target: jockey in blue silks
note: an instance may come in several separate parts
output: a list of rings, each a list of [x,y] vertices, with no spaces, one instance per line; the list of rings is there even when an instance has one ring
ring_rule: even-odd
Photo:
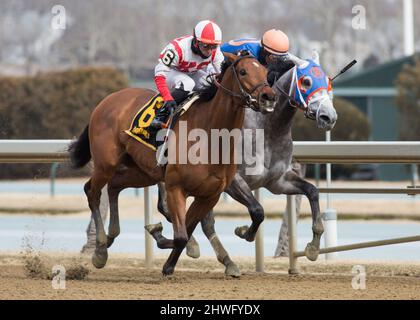
[[[286,34],[280,30],[272,29],[267,31],[266,31],[261,39],[247,38],[232,40],[221,45],[221,51],[236,54],[241,51],[246,50],[257,59],[262,65],[267,67],[269,63],[275,62],[280,63],[282,72],[273,73],[269,74],[268,79],[271,86],[276,78],[277,78],[284,72],[291,68],[293,63],[286,61],[288,55],[289,45],[289,40]]]

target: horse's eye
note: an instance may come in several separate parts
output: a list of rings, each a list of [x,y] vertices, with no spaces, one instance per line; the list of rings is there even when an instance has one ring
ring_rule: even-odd
[[[312,79],[309,77],[305,77],[302,81],[302,87],[306,89],[309,89],[312,85]]]
[[[241,76],[245,76],[247,73],[245,69],[241,69],[239,72],[239,73]]]

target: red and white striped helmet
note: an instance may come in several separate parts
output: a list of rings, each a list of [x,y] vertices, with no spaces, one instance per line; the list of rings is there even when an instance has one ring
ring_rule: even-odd
[[[194,35],[198,41],[208,44],[211,44],[218,45],[222,43],[222,33],[220,27],[215,23],[209,20],[205,20],[201,21],[195,26],[194,31]]]

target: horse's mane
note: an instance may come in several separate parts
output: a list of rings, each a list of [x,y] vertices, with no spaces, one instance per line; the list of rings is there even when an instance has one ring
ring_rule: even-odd
[[[205,102],[209,101],[213,99],[217,92],[218,88],[214,82],[213,80],[208,86],[206,86],[201,89],[197,90],[197,91],[200,95],[199,100],[198,98],[197,102]],[[225,73],[227,69],[232,63],[229,59],[225,59],[221,66],[221,71],[219,75],[216,77],[217,81],[221,82]]]
[[[294,67],[294,63],[290,61],[278,59],[277,59],[272,62],[268,64],[267,68],[268,70],[268,75],[267,77],[269,85],[272,86],[276,80],[277,80],[284,74],[292,68]]]

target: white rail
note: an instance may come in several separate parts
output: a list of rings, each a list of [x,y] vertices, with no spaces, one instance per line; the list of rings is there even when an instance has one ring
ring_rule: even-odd
[[[397,142],[393,141],[381,142],[322,142],[299,142],[294,142],[294,148],[293,155],[299,162],[312,163],[411,163],[420,162],[420,142],[415,141],[409,142]],[[61,162],[67,160],[68,156],[67,150],[70,140],[0,140],[0,161],[20,163],[24,162],[41,163]]]
[[[68,154],[67,149],[71,140],[0,140],[0,162],[5,163],[47,163],[64,162],[68,160]]]

